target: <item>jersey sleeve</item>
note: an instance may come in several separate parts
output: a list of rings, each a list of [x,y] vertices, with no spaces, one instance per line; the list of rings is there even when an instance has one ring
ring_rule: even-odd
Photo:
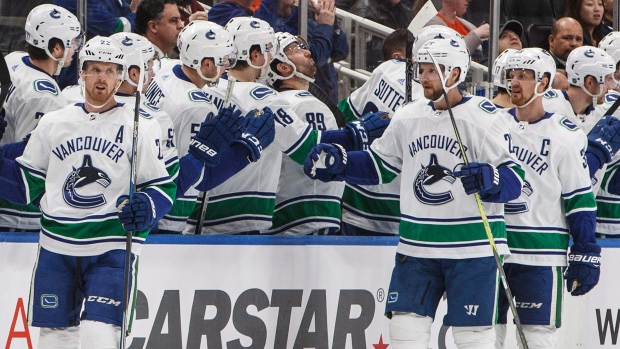
[[[24,186],[25,192],[24,202],[21,204],[27,204],[42,194],[45,190],[45,181],[49,164],[49,156],[41,156],[41,154],[51,154],[51,148],[45,136],[45,129],[50,126],[42,122],[40,126],[36,129],[32,131],[31,135],[22,155],[16,159],[16,163],[18,163],[20,168],[20,176]],[[7,200],[12,201],[9,197]]]
[[[370,147],[370,153],[379,179],[379,183],[389,183],[400,173],[403,165],[403,146],[401,143],[401,137],[400,132],[406,132],[401,119],[393,119],[386,129],[383,135],[372,143]]]
[[[581,132],[574,132],[576,136],[575,142],[567,142],[565,151],[558,165],[558,172],[561,182],[562,197],[564,202],[565,215],[569,224],[569,231],[575,242],[584,243],[588,243],[596,241],[594,235],[596,223],[596,201],[591,189],[591,183],[584,156],[587,145],[586,135]]]
[[[47,113],[61,108],[67,105],[66,100],[54,84],[47,82],[35,81],[34,86],[30,86],[25,90],[18,89],[12,94],[10,102],[7,101],[9,105],[6,111],[7,113],[8,122],[13,123],[15,130],[14,141],[21,140],[36,127],[41,118]]]
[[[354,116],[358,119],[362,117],[365,106],[368,99],[368,96],[372,93],[372,89],[375,85],[376,77],[381,74],[378,74],[375,73],[361,86],[350,95],[347,99],[347,104],[348,108]],[[356,119],[350,120],[347,119],[347,123]]]

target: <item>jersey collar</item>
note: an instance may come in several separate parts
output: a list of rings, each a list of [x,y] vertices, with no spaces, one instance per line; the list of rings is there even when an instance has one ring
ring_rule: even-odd
[[[554,114],[552,113],[546,112],[542,117],[537,120],[533,122],[528,122],[528,124],[535,124],[543,120],[548,119]],[[512,115],[513,118],[515,122],[520,123],[521,121],[517,119],[516,114],[516,108],[510,108],[508,111],[509,114]]]
[[[122,107],[125,104],[120,102],[118,103],[107,110],[99,113],[95,113],[98,114],[107,113],[107,112],[112,110],[116,108]],[[84,103],[76,103],[75,105],[81,108],[87,114],[91,114],[85,108]]]
[[[188,76],[183,72],[181,63],[180,65],[179,63],[178,65],[174,66],[172,70],[176,77],[182,80],[192,83]]]
[[[22,57],[22,62],[27,66],[33,69],[41,72],[53,79],[52,75],[43,70],[32,63],[29,58],[29,55],[25,55],[27,56]]]
[[[459,102],[454,105],[451,106],[451,108],[458,106],[467,102],[471,99],[472,96],[462,96],[462,98]],[[429,101],[428,104],[432,109],[434,111],[436,111],[433,101]]]

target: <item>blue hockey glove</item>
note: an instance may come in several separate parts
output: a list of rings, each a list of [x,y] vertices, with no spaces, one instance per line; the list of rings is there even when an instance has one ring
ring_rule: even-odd
[[[119,220],[126,231],[140,231],[149,229],[156,222],[156,213],[153,201],[148,194],[141,192],[136,192],[133,197],[133,201],[129,202],[129,195],[122,195],[118,197],[116,204],[119,211]]]
[[[247,114],[243,120],[244,130],[240,137],[232,142],[244,145],[250,153],[249,160],[255,163],[260,157],[263,149],[270,145],[273,141],[275,137],[275,123],[273,113],[270,108],[266,107],[258,114],[253,111]]]
[[[595,243],[590,243],[584,244],[576,243],[571,247],[571,251],[568,256],[568,267],[564,275],[566,282],[567,290],[574,296],[584,295],[588,292],[598,283],[600,275],[600,257],[601,247]]]
[[[347,153],[341,145],[337,144],[316,144],[310,151],[304,163],[304,173],[312,179],[318,179],[324,182],[337,181],[342,181],[344,172],[346,171],[347,163]]]
[[[601,164],[609,163],[620,147],[620,120],[612,116],[605,116],[600,119],[588,135],[588,147],[587,151],[597,157]]]
[[[467,165],[462,166],[459,171],[454,171],[453,174],[456,177],[460,177],[461,181],[466,192],[469,195],[473,194],[477,192],[481,195],[492,195],[497,193],[501,190],[501,185],[499,177],[499,173],[493,165],[486,163],[471,162]]]
[[[351,133],[354,143],[354,150],[366,150],[375,139],[380,138],[390,122],[389,114],[384,112],[375,112],[364,115],[360,120],[352,121],[345,126],[347,130]]]
[[[6,120],[5,120],[3,115],[0,114],[0,140],[1,140],[8,124]]]
[[[241,111],[234,111],[232,106],[221,109],[216,117],[213,117],[213,113],[209,113],[205,121],[201,124],[199,132],[193,137],[190,143],[188,152],[208,166],[214,166],[219,163],[220,157],[220,149],[225,146],[229,145],[241,132]]]

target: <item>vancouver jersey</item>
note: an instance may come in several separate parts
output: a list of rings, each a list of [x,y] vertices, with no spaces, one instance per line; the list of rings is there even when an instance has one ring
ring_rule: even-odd
[[[343,208],[342,221],[364,229],[376,232],[397,234],[400,218],[399,201],[400,175],[388,184],[362,186],[346,183],[342,201]],[[347,117],[347,121],[355,120],[370,112],[385,111],[392,117],[397,109],[405,103],[405,74],[406,64],[404,60],[395,59],[383,63],[374,70],[370,78],[339,105]],[[412,94],[413,98],[424,96],[420,85],[412,80]]]
[[[188,152],[190,140],[199,130],[202,123],[210,112],[217,114],[217,109],[205,93],[194,85],[182,70],[180,65],[176,65],[167,69],[162,69],[149,85],[146,94],[146,99],[152,104],[166,112],[171,117],[174,129],[169,131],[176,141],[176,146],[179,158],[185,156]],[[171,211],[162,219],[158,225],[160,229],[182,232],[188,217],[194,209],[198,195],[198,190],[191,186],[184,194],[178,196]]]
[[[41,247],[56,253],[77,256],[99,255],[113,249],[125,249],[126,232],[118,219],[117,198],[130,191],[130,174],[133,127],[133,106],[120,104],[101,114],[87,112],[81,104],[70,105],[60,110],[46,114],[34,131],[22,157],[15,160],[20,164],[30,201],[43,193],[40,206],[42,211],[40,241]],[[136,167],[137,179],[136,184],[138,191],[155,190],[171,203],[175,194],[175,186],[166,172],[158,144],[161,137],[159,125],[150,114],[141,112],[138,137]],[[131,252],[139,253],[149,230],[134,232],[134,247]]]
[[[603,104],[594,107],[591,105],[587,107],[584,114],[575,115],[567,95],[565,91],[555,90],[551,90],[544,95],[543,102],[546,111],[566,115],[573,123],[581,128],[586,134],[590,132],[596,123],[603,117],[619,96],[617,92],[611,91],[606,95]],[[609,174],[616,165],[612,166],[605,164],[602,168],[596,172],[592,187],[597,199],[598,212],[597,213],[597,232],[612,235],[620,235],[620,196],[609,193],[601,183],[604,179],[609,178]],[[620,163],[620,153],[617,153],[612,160],[612,164],[616,164]],[[613,114],[617,117],[620,117],[620,109]]]
[[[302,166],[309,151],[320,138],[320,131],[313,131],[309,125],[304,123],[291,108],[288,102],[274,90],[262,84],[251,82],[236,82],[230,100],[231,104],[236,105],[244,116],[251,111],[260,110],[267,106],[274,112],[276,132],[274,142],[262,152],[260,160],[250,164],[220,185],[208,192],[207,204],[204,219],[203,234],[231,234],[249,231],[265,232],[271,227],[283,152],[296,162]],[[225,95],[227,80],[220,80],[218,87],[220,96]],[[193,233],[195,229],[195,221],[189,221],[183,233]],[[210,101],[218,99],[210,96]],[[207,93],[213,93],[206,89]]]
[[[299,235],[306,234],[324,228],[340,228],[341,208],[340,203],[344,186],[343,182],[324,182],[310,179],[303,173],[303,166],[285,155],[282,159],[282,163],[276,195],[276,202],[272,226],[268,233],[278,234],[282,233]],[[338,128],[334,115],[327,106],[307,91],[293,90],[286,90],[279,93],[279,97],[288,101],[292,110],[299,116],[301,120],[308,124],[315,130],[334,130]]]
[[[397,252],[414,257],[459,259],[492,256],[491,250],[474,196],[466,194],[460,181],[452,173],[465,162],[457,142],[448,110],[434,110],[432,102],[420,98],[398,110],[384,134],[371,145],[371,154],[380,177],[380,182],[388,182],[401,172],[401,220],[399,228],[400,239]],[[499,117],[496,107],[487,99],[468,95],[452,108],[469,162],[482,162],[512,169],[519,178],[523,179],[523,173],[508,148],[508,127],[504,119]],[[506,238],[503,203],[483,203],[496,246],[500,254],[509,254]]]
[[[566,255],[570,234],[576,237],[593,237],[596,213],[596,203],[592,192],[585,154],[587,143],[586,135],[567,118],[559,114],[546,113],[543,118],[533,123],[519,122],[515,116],[515,109],[504,110],[499,114],[508,122],[510,133],[509,148],[525,173],[526,181],[519,198],[505,204],[505,218],[509,245],[512,255],[506,262],[541,266],[566,266]]]
[[[5,144],[20,141],[35,128],[41,117],[48,112],[61,108],[67,105],[66,101],[53,77],[30,62],[29,57],[21,52],[17,52],[7,55],[7,65],[10,61],[9,70],[12,82],[3,107],[6,121],[8,125],[0,144]]]

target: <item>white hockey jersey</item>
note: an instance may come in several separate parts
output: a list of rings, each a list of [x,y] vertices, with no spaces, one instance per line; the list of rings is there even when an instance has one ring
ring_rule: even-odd
[[[434,110],[432,102],[425,99],[419,99],[398,110],[383,136],[375,141],[370,148],[382,182],[390,181],[401,171],[401,220],[399,229],[400,239],[397,252],[414,257],[459,259],[492,256],[491,250],[474,196],[466,194],[460,180],[452,175],[453,171],[465,162],[457,142],[448,110]],[[508,127],[504,119],[499,117],[496,107],[487,99],[475,96],[466,96],[452,108],[469,162],[483,162],[512,169],[519,178],[523,179],[523,173],[508,148]],[[483,203],[496,245],[500,254],[509,255],[506,239],[503,204],[495,203]]]
[[[268,233],[277,234],[304,235],[325,228],[340,228],[341,208],[340,203],[344,186],[343,182],[332,182],[328,183],[308,178],[303,171],[304,167],[287,156],[282,157],[282,163],[276,195],[276,202],[272,226]],[[333,130],[338,128],[334,115],[328,107],[307,91],[293,90],[279,91],[279,97],[288,101],[292,110],[299,116],[301,120],[308,124],[315,130]]]
[[[188,152],[190,140],[199,130],[202,123],[210,112],[217,114],[217,109],[205,93],[194,85],[181,69],[181,65],[176,65],[167,70],[163,69],[154,78],[148,88],[145,97],[152,104],[166,112],[172,120],[174,130],[171,133],[176,141],[176,147],[179,158],[185,156]],[[158,224],[159,229],[181,232],[185,226],[185,222],[194,209],[198,195],[198,190],[191,186],[183,195],[178,197],[174,204],[172,209]]]
[[[271,227],[283,152],[299,164],[303,164],[309,151],[320,138],[320,131],[313,131],[309,125],[304,123],[290,107],[289,103],[274,90],[261,84],[252,82],[235,82],[230,103],[236,105],[244,117],[248,112],[269,107],[274,113],[276,132],[274,142],[263,151],[259,161],[252,163],[217,187],[209,191],[202,234],[231,234],[249,231],[265,232]],[[190,219],[183,233],[194,233],[196,221]],[[223,97],[227,86],[227,80],[221,80],[218,86]],[[214,96],[209,100],[217,100]]]
[[[534,123],[520,122],[516,119],[515,109],[504,109],[499,114],[509,124],[510,136],[509,147],[524,171],[526,180],[520,197],[505,204],[505,218],[509,245],[512,255],[506,262],[540,266],[567,266],[566,255],[571,229],[580,230],[579,226],[570,226],[566,218],[572,215],[579,217],[588,214],[587,219],[595,220],[596,204],[591,188],[585,155],[587,140],[585,134],[565,116],[549,113]],[[593,236],[594,231],[580,233]],[[587,218],[573,218],[581,221]]]
[[[400,175],[391,182],[374,186],[362,186],[346,183],[342,201],[343,208],[342,221],[364,229],[376,232],[397,234],[400,220],[399,200],[400,196]],[[392,117],[397,109],[405,103],[405,60],[394,59],[383,63],[376,68],[369,79],[346,99],[346,103],[339,105],[343,110],[349,121],[360,118],[368,112],[385,111]],[[424,96],[421,85],[412,80],[412,92],[413,100]]]
[[[117,198],[130,191],[130,168],[134,114],[132,106],[120,104],[103,113],[88,113],[80,103],[46,114],[33,133],[23,155],[16,160],[21,164],[30,200],[44,192],[40,206],[42,211],[40,241],[41,246],[55,253],[77,256],[99,255],[113,249],[125,249],[126,232],[118,220]],[[158,146],[161,135],[159,124],[148,113],[141,113],[138,137],[136,167],[137,179],[136,184],[139,191],[153,187],[172,203],[175,187],[165,169]],[[134,233],[132,252],[139,253],[149,230]]]

